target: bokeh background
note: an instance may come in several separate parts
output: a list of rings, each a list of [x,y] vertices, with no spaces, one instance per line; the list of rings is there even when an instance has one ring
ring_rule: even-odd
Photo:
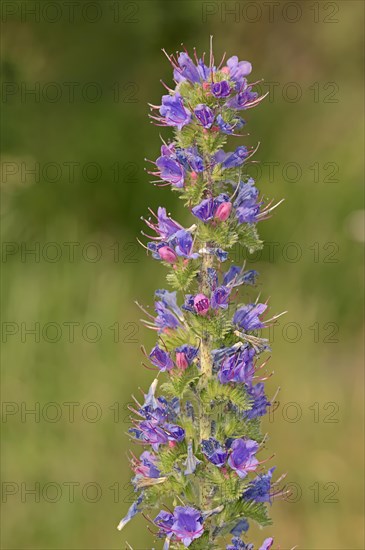
[[[151,382],[154,374],[140,366],[142,342],[149,350],[155,337],[140,326],[134,299],[151,304],[154,288],[164,287],[164,270],[135,243],[149,206],[166,205],[183,224],[190,218],[170,190],[153,188],[145,171],[145,158],[154,159],[159,155],[159,129],[149,123],[147,102],[158,104],[163,91],[160,80],[171,83],[171,67],[160,50],[176,51],[181,43],[205,52],[213,33],[216,59],[225,52],[253,62],[253,80],[265,79],[260,88],[272,94],[260,107],[247,113],[248,144],[262,143],[251,170],[265,196],[286,199],[273,218],[261,225],[261,235],[268,243],[260,255],[246,260],[261,273],[259,290],[270,299],[272,312],[288,311],[273,332],[271,368],[276,372],[267,384],[272,397],[280,386],[274,413],[264,421],[279,473],[286,472],[291,496],[272,505],[273,526],[262,532],[253,525],[251,538],[256,544],[272,533],[281,549],[363,550],[363,399],[362,340],[363,151],[362,60],[364,5],[362,1],[310,2],[203,2],[197,1],[75,2],[73,9],[64,2],[2,1],[2,351],[3,446],[1,547],[5,549],[80,550],[125,548],[125,539],[137,550],[153,547],[144,519],[135,519],[121,535],[115,528],[133,499],[125,451],[129,448],[127,403]],[[237,261],[243,261],[245,254],[237,249]]]

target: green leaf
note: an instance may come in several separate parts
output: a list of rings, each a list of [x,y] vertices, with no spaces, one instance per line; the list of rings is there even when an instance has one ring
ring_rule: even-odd
[[[263,503],[258,503],[241,499],[240,500],[227,504],[220,517],[222,521],[221,524],[223,531],[230,530],[237,521],[243,518],[250,519],[257,522],[259,525],[263,526],[270,525],[272,522],[268,514],[267,506]],[[227,525],[224,524],[228,521]]]
[[[160,336],[160,339],[163,343],[164,348],[169,352],[180,346],[184,344],[188,344],[193,346],[197,346],[197,341],[193,334],[189,331],[183,328],[178,328],[178,329],[165,333]]]
[[[198,381],[201,375],[198,369],[195,365],[192,365],[184,371],[171,374],[169,382],[162,384],[161,389],[166,393],[171,396],[176,397],[183,398],[185,394],[190,388],[190,384],[194,383]]]
[[[204,193],[206,189],[207,185],[202,176],[199,176],[195,183],[190,184],[185,186],[184,190],[181,192],[180,197],[186,201],[185,205],[189,207],[194,206],[200,203],[203,198]]]
[[[178,290],[185,292],[187,291],[195,279],[201,267],[196,267],[196,262],[191,261],[185,266],[179,266],[174,270],[167,274],[167,282],[171,285],[173,289]]]
[[[213,400],[216,404],[229,402],[238,407],[242,411],[250,408],[250,403],[243,385],[232,386],[228,384],[221,384],[217,378],[211,378],[204,389],[201,394],[201,398],[206,404]]]

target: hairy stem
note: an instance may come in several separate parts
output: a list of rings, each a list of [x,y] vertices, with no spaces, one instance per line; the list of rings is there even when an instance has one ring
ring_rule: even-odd
[[[206,329],[201,335],[200,354],[200,365],[201,369],[200,390],[202,390],[207,384],[212,375],[212,359],[211,355],[212,343],[212,337]],[[206,406],[201,400],[200,402],[199,417],[199,437],[200,441],[207,439],[211,436],[211,421],[209,411],[207,411]],[[204,254],[203,256],[200,277],[199,291],[206,295],[210,294],[208,275],[208,268],[213,267],[214,261],[213,255],[209,254]],[[204,493],[203,481],[200,486],[200,505],[202,509],[207,503],[206,495]],[[204,248],[208,248],[208,243],[207,243]]]

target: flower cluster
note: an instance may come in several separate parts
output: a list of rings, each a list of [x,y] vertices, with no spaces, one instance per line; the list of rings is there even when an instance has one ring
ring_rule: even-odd
[[[259,299],[256,289],[257,272],[229,262],[229,252],[238,242],[252,252],[262,247],[255,225],[268,217],[276,206],[261,195],[245,168],[257,148],[241,145],[224,150],[227,140],[236,138],[246,122],[241,117],[242,112],[259,104],[262,99],[248,80],[252,69],[251,64],[234,56],[216,66],[211,49],[208,63],[194,53],[193,59],[186,51],[175,56],[167,56],[173,67],[174,88],[164,85],[167,90],[159,105],[151,105],[153,123],[173,128],[174,139],[162,144],[160,153],[150,173],[157,178],[154,183],[171,187],[185,203],[191,216],[191,225],[183,227],[162,206],[143,220],[148,229],[142,232],[147,253],[168,268],[167,281],[172,290],[160,289],[155,292],[154,311],[139,305],[145,315],[144,324],[155,332],[157,340],[148,353],[142,346],[148,369],[157,371],[157,376],[140,404],[134,397],[132,425],[129,431],[133,442],[145,447],[139,457],[131,452],[132,481],[137,497],[117,528],[121,529],[141,511],[150,523],[150,531],[158,538],[164,538],[164,549],[217,550],[224,547],[228,550],[253,550],[253,545],[244,540],[251,523],[270,524],[267,507],[282,491],[273,477],[275,466],[265,470],[265,463],[269,461],[260,429],[260,419],[272,405],[263,384],[270,375],[266,370],[267,361],[260,357],[270,349],[268,340],[260,334],[279,316],[268,316],[269,304]],[[165,396],[155,396],[160,375],[166,378],[161,387]],[[266,538],[259,550],[270,550],[273,538]]]

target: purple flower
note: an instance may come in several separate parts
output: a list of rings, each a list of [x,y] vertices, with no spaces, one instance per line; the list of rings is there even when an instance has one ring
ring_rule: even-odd
[[[190,365],[191,365],[193,361],[196,357],[198,353],[198,349],[192,346],[185,344],[176,348],[176,363],[178,367],[184,370]]]
[[[223,384],[234,382],[239,383],[251,383],[254,373],[254,368],[253,359],[255,355],[255,350],[250,347],[246,347],[231,355],[225,358],[221,364],[218,376],[219,381]]]
[[[157,460],[157,456],[152,453],[148,451],[144,451],[141,455],[139,459],[136,463],[134,469],[136,475],[133,481],[136,484],[138,484],[138,480],[142,478],[156,479],[160,477],[160,471],[156,466]]]
[[[254,185],[254,181],[251,177],[246,184],[240,180],[237,197],[234,203],[236,210],[236,215],[240,223],[255,223],[260,212],[261,204],[257,202],[258,197],[259,193],[258,189]]]
[[[254,547],[252,543],[246,544],[241,538],[237,537],[233,537],[231,543],[233,544],[229,544],[226,548],[226,550],[254,550]]]
[[[161,179],[169,183],[173,186],[179,188],[183,188],[184,184],[185,171],[182,165],[172,158],[165,156],[161,156],[157,159],[156,164],[160,171],[159,175]]]
[[[165,424],[164,427],[166,431],[168,436],[168,440],[172,442],[182,442],[185,437],[185,431],[181,426],[170,424]]]
[[[171,370],[175,366],[171,358],[167,352],[163,350],[158,346],[155,346],[149,355],[149,357],[153,365],[157,366],[162,372]]]
[[[186,170],[191,171],[200,172],[204,171],[204,163],[203,158],[199,155],[196,147],[189,147],[184,149],[182,148],[176,148],[175,156],[177,160],[183,165]]]
[[[127,523],[138,513],[139,509],[140,508],[138,508],[142,501],[143,496],[139,496],[137,500],[131,505],[126,515],[119,523],[117,527],[118,530],[122,530]]]
[[[212,291],[213,291],[217,288],[218,284],[218,276],[217,271],[213,268],[207,268],[207,274],[209,286]]]
[[[176,291],[172,292],[170,292],[165,289],[160,289],[155,291],[155,296],[159,298],[167,308],[170,308],[178,317],[182,317],[182,312],[180,308],[178,307],[177,302],[177,295]]]
[[[203,522],[201,512],[192,507],[186,506],[185,507],[179,506],[174,509],[174,522],[171,529],[177,539],[183,543],[187,548],[192,542],[192,541],[200,537],[204,533]]]
[[[267,407],[271,405],[266,396],[264,390],[264,383],[259,383],[254,386],[248,388],[248,393],[251,399],[251,408],[244,413],[247,419],[252,419],[261,416],[265,415],[267,411]]]
[[[244,272],[241,267],[233,265],[225,274],[223,280],[223,284],[226,286],[236,287],[242,284],[247,284],[251,285],[255,284],[258,274],[256,270],[251,270]]]
[[[200,74],[198,69],[195,65],[192,60],[187,53],[181,52],[178,58],[178,62],[179,68],[174,69],[174,77],[177,82],[180,82],[184,80],[188,80],[191,82],[200,82]]]
[[[194,473],[196,469],[196,468],[201,461],[193,454],[193,451],[192,442],[188,442],[187,453],[187,459],[183,462],[186,467],[185,472],[184,470],[184,475],[188,475]]]
[[[240,478],[245,478],[250,471],[255,471],[258,464],[258,459],[254,456],[259,447],[258,443],[256,441],[248,439],[235,439],[231,446],[231,453],[228,459],[228,463],[231,468],[236,471]]]
[[[234,152],[230,153],[226,153],[222,150],[218,151],[215,156],[215,161],[221,163],[223,169],[228,169],[237,167],[243,164],[248,155],[248,149],[244,146],[239,146]]]
[[[159,332],[163,332],[167,329],[176,329],[180,326],[180,322],[178,318],[168,309],[162,301],[155,301],[155,308],[157,315],[155,318],[155,325],[159,328]]]
[[[200,203],[196,206],[192,208],[192,213],[198,218],[202,221],[206,222],[212,219],[214,215],[214,200],[211,198],[207,199],[205,199]]]
[[[271,480],[275,467],[269,469],[267,474],[260,475],[255,478],[249,485],[247,489],[243,492],[243,497],[248,500],[253,500],[256,502],[271,502],[271,493],[270,495],[271,487]]]
[[[199,257],[199,254],[193,252],[193,246],[194,242],[191,233],[183,229],[176,232],[174,236],[172,241],[171,241],[175,248],[176,253],[180,256],[190,259],[195,259]]]
[[[132,428],[128,431],[134,435],[136,439],[151,445],[154,451],[158,451],[159,446],[162,444],[167,444],[169,440],[167,435],[163,428],[159,426],[153,422],[149,421],[143,421],[139,423],[138,428]]]
[[[243,80],[244,82],[246,76],[250,74],[252,70],[252,64],[246,61],[238,61],[238,56],[231,56],[227,61],[227,66],[229,70],[229,74],[231,78],[236,84],[239,90],[242,85]]]
[[[181,308],[192,313],[196,312],[195,311],[194,306],[194,295],[188,294],[186,295],[185,296],[185,301],[183,306]]]
[[[203,104],[199,104],[194,110],[194,113],[196,117],[200,123],[205,129],[209,129],[212,125],[214,120],[214,113],[208,106]]]
[[[220,114],[216,117],[216,122],[218,126],[221,131],[222,132],[229,135],[233,133],[235,131],[241,128],[242,128],[245,123],[245,122],[242,118],[238,117],[234,117],[231,122],[226,122]]]
[[[172,126],[177,127],[179,131],[187,124],[191,121],[191,114],[189,110],[184,107],[183,100],[182,96],[177,92],[173,96],[169,95],[164,95],[162,98],[162,104],[160,108],[160,112],[162,119],[163,123],[168,126]]]
[[[210,306],[210,300],[204,294],[200,293],[194,297],[193,305],[194,303],[194,308],[195,312],[199,315],[204,316],[208,313]]]
[[[219,208],[222,204],[229,203],[229,196],[223,193],[214,198],[213,197],[206,199],[202,200],[199,204],[192,208],[192,212],[196,217],[202,221],[207,222],[214,218]]]
[[[166,241],[178,231],[183,228],[180,224],[167,215],[166,208],[159,207],[157,211],[157,216],[154,214],[157,219],[157,224],[152,222],[151,223],[151,219],[145,220],[146,224],[157,233],[160,240]]]
[[[219,308],[223,309],[227,309],[228,308],[230,293],[231,293],[231,289],[225,286],[221,286],[216,288],[212,294],[211,301],[211,306],[214,310]]]
[[[215,82],[217,83],[212,83],[211,87],[211,91],[214,96],[218,98],[222,98],[227,97],[229,96],[231,92],[230,85],[228,81],[224,80],[225,81]]]
[[[259,303],[257,304],[250,304],[242,307],[237,310],[233,318],[233,323],[237,325],[241,328],[246,331],[257,330],[265,327],[265,324],[261,322],[259,316],[263,314],[267,310],[267,305]]]
[[[274,539],[270,537],[270,538],[265,539],[265,540],[262,545],[259,549],[260,550],[268,550],[272,547],[274,540]]]
[[[163,510],[155,517],[154,522],[162,531],[162,534],[166,534],[165,533],[170,531],[174,521],[174,515]]]
[[[216,439],[212,438],[207,439],[209,440],[202,440],[201,445],[203,453],[210,462],[218,467],[224,466],[226,462],[228,454],[227,452]]]
[[[225,251],[219,248],[213,248],[212,251],[220,262],[223,262],[227,260],[228,256],[228,252]]]
[[[244,532],[248,531],[249,527],[249,525],[248,521],[244,518],[238,521],[238,522],[233,529],[231,529],[230,533],[237,537],[239,537],[240,536],[242,532]]]
[[[212,72],[212,70],[206,65],[202,59],[199,59],[198,64],[198,70],[202,81],[207,81],[210,76]],[[213,67],[213,72],[215,72],[215,67]]]
[[[258,93],[252,91],[252,87],[248,86],[242,91],[241,91],[236,95],[230,99],[226,102],[226,106],[232,109],[237,110],[241,110],[246,109],[252,106],[258,97]]]

